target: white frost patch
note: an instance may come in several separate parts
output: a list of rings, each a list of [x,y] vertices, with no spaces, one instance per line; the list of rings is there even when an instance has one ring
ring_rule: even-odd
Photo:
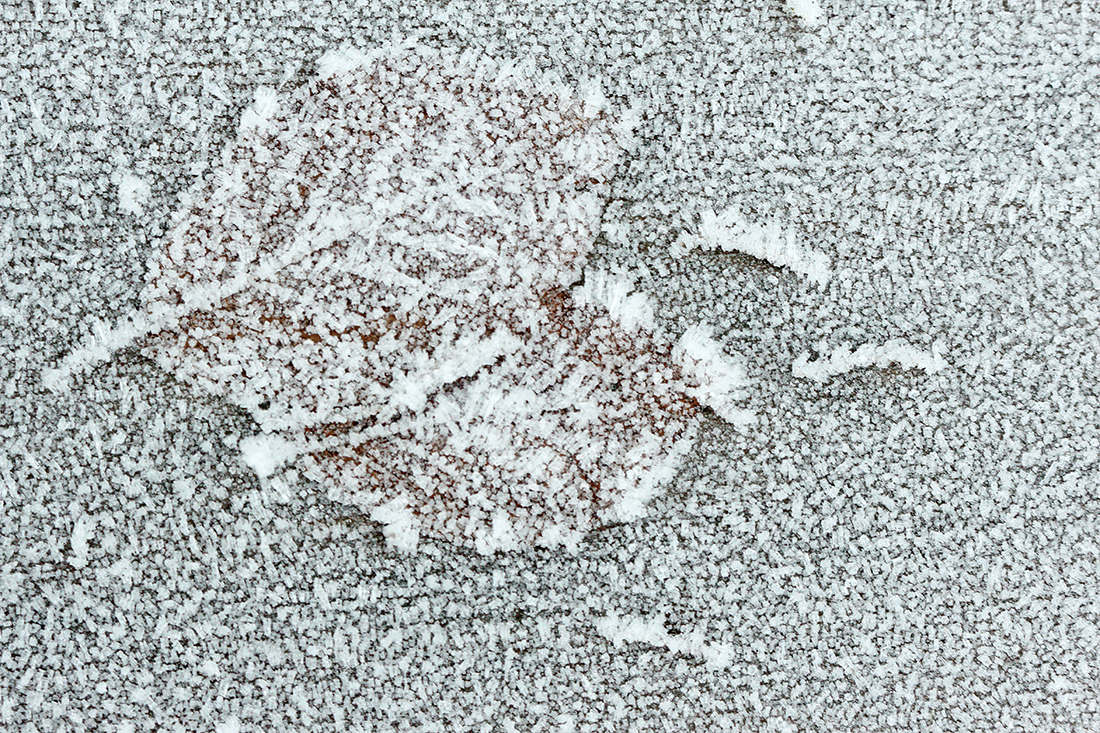
[[[254,471],[260,479],[266,479],[273,475],[277,469],[295,459],[299,453],[295,443],[274,435],[261,434],[243,438],[239,444],[242,461]]]
[[[886,368],[894,363],[904,369],[921,369],[928,373],[938,372],[949,365],[934,345],[932,350],[917,349],[903,340],[891,340],[881,345],[866,344],[854,350],[845,344],[833,349],[829,354],[811,362],[809,353],[802,354],[792,365],[793,376],[825,382],[837,375],[861,368],[872,367]]]
[[[636,331],[641,328],[652,330],[657,328],[653,308],[646,294],[634,292],[630,283],[605,271],[596,270],[586,272],[584,284],[572,290],[573,301],[582,306],[595,305],[604,307],[621,328],[628,331]]]
[[[497,551],[504,551],[517,549],[520,545],[519,539],[516,534],[507,512],[498,509],[493,515],[490,532],[482,534],[475,539],[476,550],[484,554],[490,554]]]
[[[280,106],[280,100],[276,91],[269,87],[261,85],[256,89],[253,105],[243,112],[240,121],[240,130],[243,131],[254,128],[258,130],[265,127],[278,111]]]
[[[785,4],[787,11],[801,18],[807,25],[816,25],[822,21],[824,14],[822,9],[816,0],[786,0]]]
[[[383,524],[383,534],[389,545],[400,551],[411,552],[416,550],[419,540],[419,524],[415,516],[403,498],[399,497],[388,503],[375,507],[370,515],[372,520]]]
[[[727,668],[734,659],[734,650],[730,645],[706,643],[703,633],[697,629],[680,635],[670,635],[665,628],[665,616],[660,614],[649,620],[639,617],[618,617],[612,613],[596,622],[597,631],[619,648],[625,643],[643,643],[658,647],[667,648],[670,652],[687,654],[704,660],[708,666],[717,669]]]
[[[215,725],[215,733],[240,733],[241,729],[241,721],[235,716],[231,715],[221,722],[220,722]]]
[[[118,204],[120,212],[136,215],[142,214],[151,196],[151,188],[148,183],[131,172],[125,171],[118,174],[117,180],[118,194]]]
[[[761,225],[748,222],[735,207],[719,214],[709,211],[701,212],[701,223],[697,233],[683,233],[672,246],[670,250],[674,257],[681,257],[696,248],[712,251],[716,250],[726,252],[737,251],[791,270],[814,281],[820,285],[825,285],[832,275],[829,256],[798,243],[793,229],[785,229],[776,222]]]
[[[82,515],[74,524],[70,540],[71,549],[73,554],[72,563],[73,567],[82,568],[86,566],[88,558],[89,541],[94,535],[91,521],[86,515]]]
[[[694,325],[685,332],[674,348],[673,356],[680,365],[692,386],[688,393],[701,403],[713,409],[720,418],[737,426],[744,426],[754,421],[755,416],[750,412],[736,405],[744,398],[744,389],[749,383],[744,367],[740,361],[725,353],[719,344],[712,339],[704,326]]]

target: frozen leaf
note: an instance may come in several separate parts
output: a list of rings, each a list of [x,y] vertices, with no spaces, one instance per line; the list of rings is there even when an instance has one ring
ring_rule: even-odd
[[[151,267],[152,281],[144,296],[153,309],[184,311],[179,325],[163,330],[146,349],[162,365],[254,411],[265,430],[391,415],[402,409],[422,409],[426,395],[491,363],[518,346],[514,330],[538,302],[537,293],[575,281],[598,226],[599,197],[615,164],[622,134],[606,112],[482,57],[401,47],[386,54],[332,53],[319,64],[326,73],[276,106],[269,89],[261,91],[215,181],[195,202],[170,236],[164,256]],[[588,155],[577,159],[574,138],[583,139]]]
[[[145,312],[125,333],[140,333],[143,352],[182,378],[250,410],[266,434],[241,441],[242,457],[264,480],[279,481],[278,468],[291,462],[342,500],[359,505],[382,523],[391,544],[411,551],[423,535],[448,538],[487,552],[534,545],[572,545],[598,523],[635,518],[688,451],[700,403],[730,417],[745,376],[738,365],[702,335],[692,332],[678,348],[657,329],[649,302],[625,283],[595,271],[574,288],[598,230],[603,195],[630,130],[594,91],[578,97],[521,63],[500,63],[484,56],[404,45],[366,54],[346,50],[325,56],[316,79],[288,94],[261,87],[213,181],[193,196],[150,267]],[[103,332],[85,351],[95,357],[115,346],[117,336]]]

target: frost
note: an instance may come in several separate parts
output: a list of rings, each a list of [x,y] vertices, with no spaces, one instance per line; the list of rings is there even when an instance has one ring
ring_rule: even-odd
[[[277,469],[293,460],[297,454],[294,443],[275,435],[261,435],[246,437],[240,441],[241,460],[261,478],[267,478],[274,474]]]
[[[700,225],[697,232],[685,232],[674,242],[671,251],[674,256],[682,257],[695,248],[728,252],[737,251],[791,270],[823,286],[828,282],[831,276],[829,256],[798,243],[793,229],[785,229],[774,221],[765,225],[750,223],[737,210],[731,208],[720,214],[709,211],[702,212]]]
[[[69,389],[71,377],[84,371],[108,359],[118,350],[132,344],[137,340],[147,335],[161,319],[139,315],[111,328],[97,320],[92,323],[91,334],[78,349],[69,354],[56,368],[44,370],[42,376],[43,387],[62,394]]]
[[[249,131],[260,132],[262,127],[268,124],[278,110],[280,105],[279,97],[276,91],[270,87],[260,86],[256,91],[253,105],[244,111],[241,118],[240,127],[241,132]]]
[[[737,406],[743,396],[743,389],[749,384],[743,365],[739,360],[724,353],[703,326],[696,325],[689,328],[678,341],[674,354],[686,374],[690,375],[692,383],[689,393],[702,403],[712,408],[718,416],[735,425],[744,426],[754,421],[752,413]]]
[[[895,365],[903,369],[919,369],[929,373],[937,372],[947,367],[948,363],[935,347],[931,350],[918,349],[901,340],[891,340],[881,345],[866,344],[855,349],[845,345],[839,346],[823,356],[812,361],[809,353],[802,354],[792,365],[793,376],[825,382],[837,375],[857,369],[871,367],[885,368]]]
[[[403,499],[399,498],[379,506],[375,507],[371,513],[371,519],[384,525],[384,534],[388,542],[396,549],[408,552],[415,550],[419,541],[419,523],[414,515]]]
[[[87,566],[88,558],[89,542],[94,535],[91,519],[84,514],[75,521],[70,538],[70,544],[72,552],[72,563],[74,567],[81,568]]]
[[[785,5],[788,11],[797,16],[809,25],[814,26],[822,21],[824,14],[817,0],[785,0]]]
[[[240,733],[242,726],[240,720],[235,716],[231,715],[215,725],[215,733]]]
[[[120,21],[131,12],[130,0],[115,0],[103,13],[103,21],[111,38],[118,38],[120,29]]]
[[[733,647],[723,644],[707,643],[701,631],[693,630],[685,634],[670,635],[666,629],[665,616],[660,614],[650,619],[631,616],[619,617],[611,613],[596,622],[597,631],[619,648],[625,643],[642,643],[657,647],[667,648],[670,652],[690,655],[704,660],[710,668],[725,669],[734,661],[735,651]]]
[[[127,214],[140,215],[143,211],[149,200],[151,193],[151,188],[148,183],[131,172],[123,172],[118,175],[118,202],[119,210]]]
[[[4,7],[9,72],[0,75],[0,138],[7,185],[0,186],[0,462],[1,730],[184,730],[946,730],[1098,730],[1100,505],[1100,257],[1096,3],[971,3],[947,13],[925,3],[827,4],[818,33],[779,2],[772,6],[545,3],[274,3],[219,7],[206,3],[86,3],[34,0]],[[537,87],[544,78],[512,53],[567,71],[580,117],[583,75],[599,76],[614,104],[641,108],[638,149],[618,158],[609,194],[585,178],[554,188],[556,169],[508,167],[507,155],[536,162],[552,145],[498,134],[499,156],[422,127],[429,103],[465,115],[476,139],[548,108],[536,100],[509,108],[494,71],[507,63],[507,83]],[[313,80],[318,44],[349,37],[364,43],[409,32],[498,55],[484,66],[484,115],[472,85],[420,98],[410,75],[388,63],[387,100],[411,99],[344,126],[366,95]],[[721,212],[735,201],[745,219],[830,258],[828,284],[715,249],[672,260],[661,245],[698,235],[699,206]],[[746,435],[701,417],[700,403],[742,357],[757,420]],[[949,366],[929,376],[874,355],[823,384],[790,373],[797,355],[822,378],[893,339]],[[118,209],[122,170],[153,186],[140,215]],[[86,346],[67,361],[51,395],[34,378],[77,340]],[[562,139],[561,173],[586,162],[581,130]],[[590,255],[564,224],[607,221]],[[179,298],[138,298],[149,255],[149,289],[177,277]],[[409,156],[433,138],[453,169]],[[607,105],[601,124],[616,147],[623,111]],[[386,324],[387,304],[404,309],[366,345],[363,324]],[[470,556],[532,544],[580,549]],[[498,247],[476,224],[512,227]],[[579,252],[553,265],[540,244]],[[333,506],[318,495],[331,487],[354,505]],[[160,371],[139,350],[179,364]],[[369,138],[357,155],[348,129]],[[578,198],[595,189],[594,214]]]

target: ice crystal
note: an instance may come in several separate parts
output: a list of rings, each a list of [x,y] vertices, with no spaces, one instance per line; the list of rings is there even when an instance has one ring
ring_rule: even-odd
[[[798,242],[793,228],[784,228],[774,221],[765,225],[749,223],[737,209],[729,209],[720,214],[709,211],[700,212],[701,221],[697,232],[684,231],[669,249],[674,257],[682,257],[696,248],[706,251],[739,251],[758,259],[767,261],[779,267],[785,267],[802,276],[808,277],[823,287],[831,277],[831,268],[828,256]]]
[[[857,369],[871,367],[888,368],[892,366],[902,369],[918,369],[928,373],[934,373],[948,367],[947,361],[935,347],[932,351],[919,349],[900,339],[893,339],[881,345],[864,344],[856,349],[844,344],[824,353],[813,355],[806,353],[798,357],[792,365],[793,376],[825,382],[836,376]]]
[[[142,351],[179,376],[250,410],[267,435],[243,444],[244,459],[265,477],[289,460],[340,498],[370,510],[396,546],[412,548],[424,533],[489,550],[536,545],[573,544],[596,523],[635,517],[688,449],[701,403],[730,420],[745,421],[735,402],[745,374],[698,328],[677,343],[659,331],[647,300],[604,272],[591,272],[576,286],[598,229],[602,199],[630,129],[594,91],[578,96],[521,62],[500,62],[481,55],[402,45],[366,54],[345,49],[322,58],[317,78],[289,94],[260,88],[214,181],[193,196],[149,269]]]
[[[817,0],[786,0],[786,6],[787,10],[798,17],[804,22],[812,27],[820,23],[824,17],[824,13]]]

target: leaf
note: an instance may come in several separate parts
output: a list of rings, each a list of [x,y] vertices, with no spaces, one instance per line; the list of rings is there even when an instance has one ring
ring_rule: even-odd
[[[341,499],[394,518],[395,543],[409,547],[422,532],[488,550],[535,545],[573,544],[596,523],[635,517],[688,448],[698,404],[644,298],[597,272],[587,285],[572,291],[599,227],[600,202],[629,132],[596,97],[580,101],[523,63],[502,64],[475,54],[401,46],[366,54],[346,50],[323,58],[317,79],[283,97],[261,89],[216,177],[187,207],[151,268],[145,306],[167,325],[145,339],[142,350],[166,369],[251,411],[265,432],[279,434],[282,460],[300,456],[300,465]]]

